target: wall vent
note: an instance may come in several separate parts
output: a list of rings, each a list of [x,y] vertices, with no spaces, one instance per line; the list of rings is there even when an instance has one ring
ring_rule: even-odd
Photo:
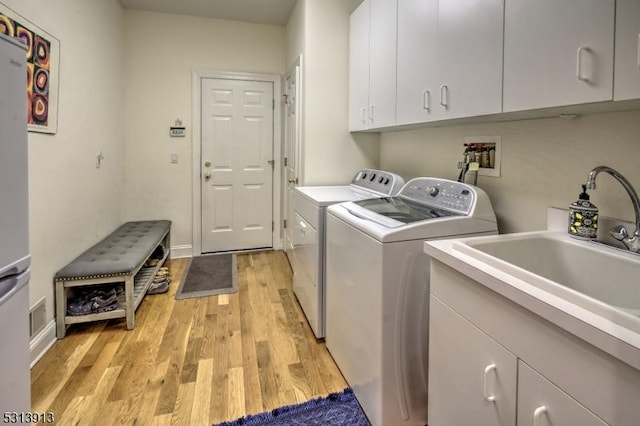
[[[45,328],[46,322],[46,298],[43,298],[35,304],[31,309],[29,314],[30,328],[30,338],[32,339],[36,336]]]

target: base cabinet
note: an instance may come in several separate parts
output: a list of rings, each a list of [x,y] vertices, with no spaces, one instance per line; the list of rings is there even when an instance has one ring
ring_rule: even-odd
[[[432,295],[430,303],[428,417],[428,426],[455,426],[468,425],[501,426],[514,425],[516,417],[517,357]]]
[[[607,424],[581,405],[571,397],[523,362],[519,360],[518,365],[518,408],[517,425],[550,426],[574,425],[587,426],[606,426]]]
[[[480,424],[486,426],[607,426],[605,422],[521,360],[514,354],[441,301],[432,294],[430,303],[429,406],[429,426],[454,426]]]

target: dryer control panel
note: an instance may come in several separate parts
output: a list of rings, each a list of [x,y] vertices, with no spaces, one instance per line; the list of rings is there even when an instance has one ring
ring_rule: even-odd
[[[469,185],[459,182],[436,178],[417,178],[408,182],[399,193],[399,197],[407,199],[414,202],[448,210],[452,210],[461,215],[471,215],[476,201],[476,192],[475,188]]]
[[[404,185],[404,180],[398,175],[390,172],[370,169],[361,169],[356,174],[352,180],[351,185],[362,189],[379,193],[382,195],[393,196],[397,194]]]

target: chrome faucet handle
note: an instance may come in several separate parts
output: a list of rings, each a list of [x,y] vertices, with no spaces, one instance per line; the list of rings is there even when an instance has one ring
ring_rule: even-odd
[[[623,241],[625,239],[629,237],[628,231],[626,229],[623,225],[620,225],[613,228],[609,231],[609,234],[615,239],[619,241]]]

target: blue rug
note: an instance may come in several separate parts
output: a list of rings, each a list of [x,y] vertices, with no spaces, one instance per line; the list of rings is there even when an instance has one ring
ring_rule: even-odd
[[[269,412],[249,416],[232,421],[219,424],[214,426],[341,426],[345,425],[352,426],[366,426],[370,425],[359,405],[352,390],[348,388],[341,392],[330,394],[326,397],[316,399],[299,404],[281,407]]]

